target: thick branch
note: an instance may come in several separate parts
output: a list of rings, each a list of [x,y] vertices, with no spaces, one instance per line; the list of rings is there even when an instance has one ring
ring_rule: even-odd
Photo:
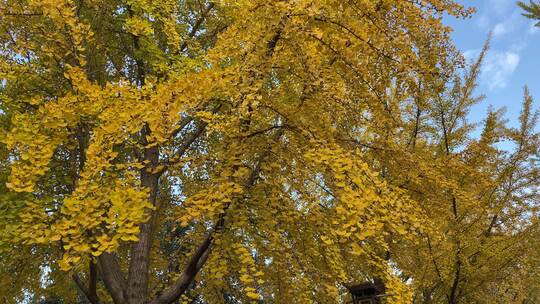
[[[449,297],[449,304],[453,304],[457,303],[458,287],[460,281],[461,267],[461,260],[457,257],[455,266],[456,268],[454,278]]]
[[[197,274],[204,264],[208,256],[210,247],[213,237],[213,231],[211,231],[193,254],[180,277],[176,282],[150,303],[151,304],[168,304],[174,302],[179,296],[185,292]]]
[[[112,297],[115,304],[122,304],[126,303],[126,297],[125,293],[126,287],[126,282],[116,258],[117,257],[110,253],[104,253],[98,257],[98,265],[99,271],[107,289]]]
[[[89,285],[88,289],[89,293],[88,298],[91,303],[99,303],[98,297],[97,294],[97,272],[96,265],[94,261],[90,261],[89,264]]]

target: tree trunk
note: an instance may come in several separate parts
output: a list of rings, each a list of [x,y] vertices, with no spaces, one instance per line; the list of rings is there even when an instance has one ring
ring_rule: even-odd
[[[132,245],[130,262],[128,275],[127,290],[128,304],[143,304],[147,302],[148,298],[148,273],[150,261],[150,252],[152,245],[152,236],[153,228],[156,212],[151,210],[147,210],[150,216],[149,220],[139,225],[140,231],[138,237],[138,241]],[[147,163],[141,173],[141,185],[149,191],[148,201],[155,207],[158,191],[159,175],[152,172],[159,160],[159,150],[157,146],[153,146],[144,150],[144,159]],[[143,137],[150,133],[146,125]]]

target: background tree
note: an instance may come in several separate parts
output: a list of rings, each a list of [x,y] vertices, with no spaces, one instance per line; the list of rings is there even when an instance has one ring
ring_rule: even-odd
[[[414,302],[422,303],[519,303],[530,297],[531,286],[537,283],[533,269],[539,268],[526,261],[538,255],[534,245],[538,229],[538,134],[535,130],[539,114],[532,110],[532,99],[525,89],[523,105],[519,128],[508,128],[502,118],[503,110],[490,110],[484,122],[482,132],[478,140],[471,136],[472,125],[466,119],[469,108],[483,98],[473,96],[482,61],[487,51],[487,44],[479,58],[462,76],[458,76],[436,95],[432,104],[425,109],[424,125],[415,126],[414,130],[423,130],[422,145],[413,147],[417,156],[424,158],[423,162],[416,161],[407,167],[404,160],[399,160],[399,170],[407,170],[396,175],[404,177],[404,186],[415,193],[413,197],[422,202],[429,216],[434,219],[436,228],[424,234],[424,240],[419,246],[394,249],[394,258],[402,260],[404,278],[411,279],[415,291]],[[429,166],[421,167],[422,162]]]
[[[529,4],[519,1],[518,4],[525,12],[523,15],[531,19],[540,19],[540,4],[535,2],[531,0]],[[540,26],[540,20],[536,25],[536,26]]]

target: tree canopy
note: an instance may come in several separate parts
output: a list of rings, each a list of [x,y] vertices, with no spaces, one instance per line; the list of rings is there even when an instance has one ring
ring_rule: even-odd
[[[127,304],[214,303],[343,303],[350,300],[345,285],[379,278],[387,285],[387,303],[535,303],[540,295],[538,203],[539,167],[539,136],[535,129],[538,117],[526,88],[518,127],[507,126],[501,110],[491,109],[481,125],[481,136],[472,136],[477,125],[466,118],[471,107],[484,99],[474,91],[488,45],[473,64],[466,63],[449,38],[451,30],[441,22],[445,13],[464,19],[473,12],[451,0],[400,1],[386,0],[372,1],[302,0],[296,1],[228,0],[3,0],[0,4],[0,297],[3,303],[104,303]]]
[[[540,4],[535,2],[531,0],[529,4],[519,1],[518,4],[524,11],[523,15],[531,19],[533,19],[540,20],[540,8]],[[540,21],[536,24],[536,26],[540,26]]]

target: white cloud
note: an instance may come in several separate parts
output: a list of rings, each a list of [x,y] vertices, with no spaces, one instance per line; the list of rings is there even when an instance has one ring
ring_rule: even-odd
[[[513,9],[515,10],[509,12],[500,22],[496,23],[492,29],[492,31],[494,38],[498,38],[507,34],[518,34],[518,36],[527,31],[528,23],[526,19],[521,15],[521,11],[517,9]]]
[[[506,51],[502,52],[498,51],[490,51],[487,56],[481,77],[481,81],[486,83],[490,90],[506,87],[508,80],[512,75],[518,66],[520,61],[520,56],[517,52]]]
[[[500,22],[502,23],[497,23],[493,29],[493,33],[494,37],[501,36],[508,32],[508,28],[505,25],[505,23]]]
[[[520,62],[520,54],[514,51],[505,51],[489,50],[484,61],[480,77],[480,82],[490,90],[493,90],[506,87],[510,78],[517,68]],[[464,52],[463,54],[467,62],[471,63],[477,59],[480,53],[481,49],[472,49]]]
[[[522,16],[523,11],[517,6],[515,0],[476,0],[473,5],[478,8],[478,14],[474,16],[476,26],[483,31],[487,32],[491,31],[493,38],[491,42],[491,48],[486,55],[479,80],[482,86],[487,90],[493,90],[505,88],[510,83],[510,79],[516,71],[520,63],[520,54],[526,54],[530,41],[534,39],[533,34],[537,37],[540,32],[540,28],[534,26],[535,23]],[[482,49],[472,49],[464,52],[464,56],[468,62],[475,60]],[[467,35],[467,31],[462,34]],[[469,2],[464,0],[462,2]]]

